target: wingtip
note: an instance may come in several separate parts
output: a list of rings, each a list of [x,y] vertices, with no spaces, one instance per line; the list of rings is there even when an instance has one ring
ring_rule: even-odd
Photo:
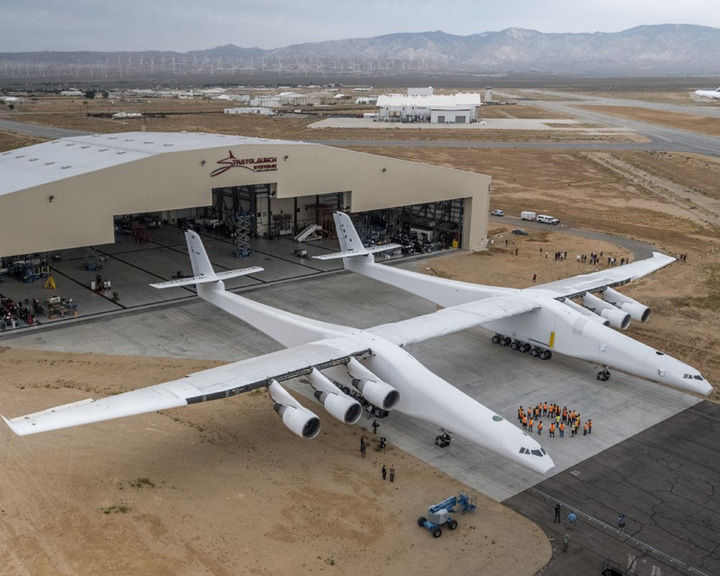
[[[0,416],[13,433],[17,435],[23,435],[18,432],[17,428],[13,425],[11,421],[3,415],[0,415]]]

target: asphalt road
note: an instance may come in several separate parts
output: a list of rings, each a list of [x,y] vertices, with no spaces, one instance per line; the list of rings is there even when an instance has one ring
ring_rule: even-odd
[[[651,244],[635,239],[596,231],[576,229],[561,223],[558,227],[548,225],[535,222],[522,220],[520,217],[506,216],[501,217],[493,216],[489,217],[491,221],[503,224],[509,224],[515,227],[523,229],[558,232],[585,238],[608,242],[622,247],[633,253],[633,260],[637,260],[651,257],[653,252],[659,250]]]
[[[704,401],[508,499],[504,503],[539,524],[553,541],[553,559],[539,574],[601,574],[603,563],[608,559],[640,576],[667,576],[676,574],[711,575],[720,574],[720,447],[720,405]],[[562,523],[553,523],[555,503],[562,505]],[[626,514],[627,524],[623,531],[617,530],[618,513]],[[570,510],[579,517],[573,529],[565,524]],[[570,539],[567,553],[562,551],[562,539],[566,533]]]
[[[40,138],[55,139],[67,137],[87,135],[92,133],[65,129],[48,126],[23,123],[4,120],[0,120],[0,130],[40,137]]]

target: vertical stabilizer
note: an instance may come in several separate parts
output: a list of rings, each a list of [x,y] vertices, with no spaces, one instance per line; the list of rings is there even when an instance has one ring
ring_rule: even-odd
[[[349,216],[345,213],[337,211],[333,215],[338,236],[341,251],[360,251],[364,248],[359,236]]]
[[[205,250],[202,242],[198,234],[193,231],[189,230],[185,232],[185,234],[194,277],[214,277],[215,273]]]

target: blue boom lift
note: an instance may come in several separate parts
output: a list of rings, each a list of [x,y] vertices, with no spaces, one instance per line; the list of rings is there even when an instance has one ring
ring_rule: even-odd
[[[442,526],[446,525],[451,530],[455,530],[459,523],[453,518],[449,514],[464,513],[476,510],[476,498],[460,493],[431,506],[428,509],[428,517],[421,516],[417,521],[419,526],[426,529],[436,538],[440,537],[442,533]]]

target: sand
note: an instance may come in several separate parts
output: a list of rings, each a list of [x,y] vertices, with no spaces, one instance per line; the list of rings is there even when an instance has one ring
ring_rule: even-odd
[[[508,574],[533,574],[549,560],[552,548],[539,527],[505,507],[478,494],[478,511],[458,517],[460,527],[437,540],[415,523],[429,505],[467,488],[438,470],[391,446],[384,455],[370,447],[366,459],[359,456],[359,439],[363,431],[334,421],[317,406],[324,430],[311,442],[294,436],[280,423],[264,390],[226,400],[27,437],[15,437],[4,425],[0,434],[0,562],[4,574],[204,575],[355,574],[364,573],[409,575],[433,573],[438,566],[452,566],[454,574]],[[203,361],[70,354],[0,348],[0,413],[15,415],[89,397],[115,393],[167,380],[217,364]],[[397,468],[396,483],[382,482],[379,471],[383,463]]]

